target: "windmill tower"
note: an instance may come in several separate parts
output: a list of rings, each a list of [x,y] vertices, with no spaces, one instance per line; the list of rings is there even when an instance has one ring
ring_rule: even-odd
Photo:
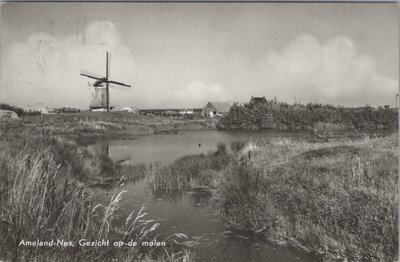
[[[95,97],[90,106],[92,108],[106,108],[108,113],[110,110],[110,94],[109,90],[110,88],[110,84],[118,85],[120,86],[129,87],[130,89],[131,86],[120,82],[114,81],[109,79],[109,54],[110,53],[106,52],[106,73],[105,77],[100,77],[94,74],[84,71],[81,72],[81,75],[96,80],[93,84],[95,88]]]

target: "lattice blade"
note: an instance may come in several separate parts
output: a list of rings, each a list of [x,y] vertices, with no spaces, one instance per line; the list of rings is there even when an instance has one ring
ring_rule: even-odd
[[[128,85],[120,82],[110,80],[109,83],[111,83],[117,85],[128,87],[130,88],[131,86],[132,85]]]
[[[82,70],[80,74],[80,75],[88,77],[94,79],[98,80],[102,80],[104,78],[100,76],[99,76],[96,74],[94,74],[90,72],[83,70]]]
[[[111,88],[116,90],[126,92],[130,92],[130,89],[127,88],[119,85],[113,85],[115,84],[111,85]]]

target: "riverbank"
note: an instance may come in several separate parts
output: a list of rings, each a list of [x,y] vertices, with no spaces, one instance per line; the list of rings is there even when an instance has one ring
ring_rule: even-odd
[[[202,118],[196,119],[181,119],[169,117],[157,116],[146,116],[132,113],[120,112],[85,112],[81,113],[74,113],[50,115],[27,116],[19,118],[21,120],[2,120],[1,133],[8,137],[14,137],[18,139],[26,135],[40,137],[66,136],[70,139],[74,139],[81,144],[89,144],[102,139],[134,139],[138,136],[156,134],[164,134],[168,135],[186,131],[216,129],[217,119],[206,119]]]
[[[134,166],[117,164],[106,156],[97,154],[89,147],[83,146],[73,133],[43,132],[50,125],[37,126],[23,122],[11,122],[17,126],[6,128],[3,124],[1,138],[0,169],[1,195],[0,223],[1,234],[7,236],[1,244],[2,252],[10,257],[27,257],[38,255],[38,249],[23,249],[16,247],[20,239],[42,239],[49,235],[77,241],[83,237],[94,240],[100,237],[121,240],[153,227],[149,222],[129,232],[129,226],[123,231],[108,227],[123,195],[118,186],[122,181],[146,178],[155,192],[182,190],[211,190],[219,201],[221,213],[227,227],[263,236],[271,242],[290,245],[321,255],[327,259],[344,258],[353,261],[392,261],[396,258],[397,236],[397,210],[395,188],[397,181],[397,139],[395,135],[371,139],[367,136],[340,139],[336,138],[303,142],[286,139],[232,144],[230,153],[225,144],[217,144],[216,151],[207,154],[186,156],[165,167],[141,164]],[[100,256],[115,256],[115,249],[95,249],[88,251],[68,249],[49,249],[40,256],[65,256],[72,259],[75,253],[90,260]],[[106,185],[117,185],[112,199],[108,205],[99,208],[93,201],[92,190],[87,186],[97,182]],[[119,253],[121,259],[147,256],[147,252],[125,249]],[[179,259],[193,259],[195,255],[184,249],[186,253],[179,253]],[[72,129],[80,121],[74,120],[69,123]],[[40,130],[29,136],[31,129]],[[137,211],[134,216],[141,217]],[[157,233],[155,228],[150,232]]]
[[[341,140],[315,143],[294,141],[287,139],[278,139],[260,142],[250,142],[235,155],[227,155],[223,145],[219,145],[217,152],[203,155],[181,158],[166,168],[152,170],[150,182],[156,190],[186,190],[200,188],[214,191],[221,204],[221,211],[227,227],[262,235],[271,242],[281,245],[289,245],[321,256],[328,261],[394,261],[397,257],[398,236],[398,220],[396,187],[398,176],[398,145],[397,138],[394,134],[386,137],[371,139],[367,137],[354,140]]]
[[[238,160],[231,165],[224,175],[226,179],[221,187],[225,202],[224,213],[228,224],[234,227],[262,232],[272,241],[285,242],[324,255],[328,258],[345,258],[351,261],[394,261],[397,255],[398,238],[397,237],[398,227],[396,186],[398,178],[398,144],[396,135],[378,139],[367,139],[351,142],[335,142],[323,144],[297,143],[285,140],[278,140],[272,143],[248,145]]]
[[[101,205],[94,202],[94,193],[87,185],[93,181],[110,175],[122,177],[126,173],[135,172],[135,170],[117,164],[103,156],[98,157],[84,147],[80,146],[73,140],[60,136],[32,137],[26,136],[18,139],[6,137],[2,134],[0,144],[0,221],[0,259],[6,261],[109,261],[114,258],[120,261],[131,261],[137,259],[145,261],[193,261],[194,255],[180,243],[187,237],[179,233],[167,235],[157,231],[159,225],[141,210],[134,210],[125,219],[124,226],[116,228],[112,223],[125,192],[118,188],[112,189],[112,196],[109,203]],[[125,243],[136,242],[137,246],[126,245],[117,247],[111,244],[104,246],[81,246],[82,239],[89,243],[104,240],[108,243]],[[37,242],[50,243],[52,239],[61,245],[25,246],[25,242]],[[165,243],[165,247],[142,245],[156,240]]]

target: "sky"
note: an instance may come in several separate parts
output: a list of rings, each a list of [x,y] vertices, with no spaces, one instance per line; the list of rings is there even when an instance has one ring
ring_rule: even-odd
[[[384,105],[395,106],[395,96],[398,92],[399,55],[399,29],[398,6],[393,3],[364,4],[358,3],[146,3],[6,3],[1,6],[0,93],[0,102],[23,107],[42,105],[50,107],[66,106],[88,108],[93,95],[92,80],[80,75],[82,69],[101,76],[105,76],[105,52],[110,51],[110,78],[133,86],[129,88],[111,88],[111,104],[141,108],[197,108],[205,106],[208,101],[225,101],[248,102],[251,96],[265,96],[270,99],[291,103],[326,103],[345,106]]]

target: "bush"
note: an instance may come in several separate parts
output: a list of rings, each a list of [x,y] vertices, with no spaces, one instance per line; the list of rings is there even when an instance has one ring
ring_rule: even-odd
[[[315,104],[310,103],[306,105],[296,104],[290,105],[286,103],[279,103],[274,100],[269,100],[264,103],[258,104],[246,104],[242,106],[236,104],[232,106],[228,113],[221,118],[217,125],[218,129],[226,129],[230,130],[243,129],[249,130],[268,129],[278,128],[279,129],[311,129],[323,127],[326,129],[339,130],[356,128],[359,129],[382,129],[397,128],[398,115],[396,109],[388,106],[373,108],[368,106],[357,108],[346,108],[338,106]]]

